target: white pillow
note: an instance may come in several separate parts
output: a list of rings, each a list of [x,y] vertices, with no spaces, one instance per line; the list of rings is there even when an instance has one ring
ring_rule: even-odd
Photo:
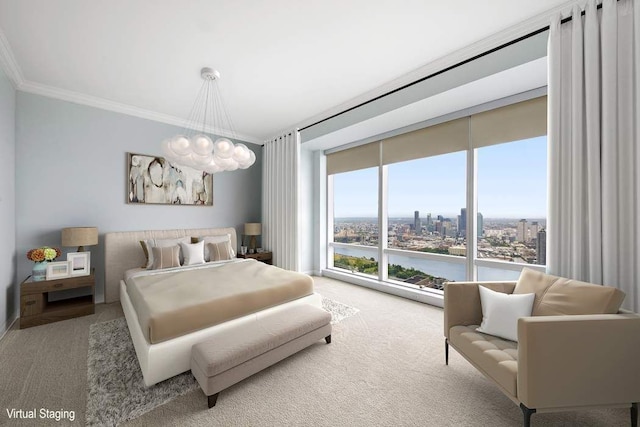
[[[491,290],[483,286],[479,286],[480,295],[483,317],[482,324],[476,331],[518,342],[517,327],[518,318],[531,316],[535,295],[534,293],[528,294],[507,294]]]
[[[192,265],[200,264],[204,263],[204,241],[200,241],[200,242],[192,244],[188,243],[179,243],[184,257],[184,261],[183,265],[187,266]]]
[[[230,233],[225,235],[211,236],[203,236],[198,238],[199,241],[203,241],[205,245],[204,248],[204,259],[206,263],[212,261],[210,256],[208,244],[211,243],[217,243],[228,242],[230,243],[229,248],[230,253],[229,254],[229,259],[235,258],[235,252],[233,248],[235,245],[231,243],[231,237]]]

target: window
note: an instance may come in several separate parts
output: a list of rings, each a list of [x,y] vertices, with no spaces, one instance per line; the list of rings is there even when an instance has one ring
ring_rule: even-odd
[[[327,159],[329,214],[329,268],[378,279],[381,283],[392,283],[416,289],[441,291],[445,281],[482,280],[512,280],[518,277],[522,268],[528,265],[538,269],[546,263],[546,172],[547,168],[546,97],[541,97],[442,123],[328,155]]]
[[[477,258],[483,260],[496,260],[529,264],[546,265],[546,240],[547,184],[547,137],[535,138],[483,147],[477,150],[477,202],[478,206],[477,247]]]
[[[354,244],[368,246],[377,246],[379,238],[378,225],[378,167],[336,174],[333,177],[333,208],[334,242]]]
[[[461,206],[465,206],[466,194],[466,152],[463,151],[390,164],[387,171],[388,205],[388,249],[395,249],[388,258],[388,279],[406,284],[439,289],[446,280],[465,280],[465,264],[448,263],[446,258],[440,259],[412,257],[402,251],[410,251],[428,254],[436,254],[460,256],[464,257],[464,237],[459,235],[458,219],[455,213]]]
[[[332,204],[333,240],[334,244],[332,259],[333,267],[378,278],[378,253],[377,248],[379,243],[378,204],[378,167],[334,174],[332,178],[333,198]]]

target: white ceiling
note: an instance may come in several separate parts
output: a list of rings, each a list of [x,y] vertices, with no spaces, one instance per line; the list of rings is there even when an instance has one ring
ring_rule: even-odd
[[[219,84],[237,135],[254,142],[262,141],[285,129],[310,122],[376,90],[426,65],[524,21],[540,20],[552,8],[563,10],[575,1],[555,0],[428,1],[424,0],[326,0],[322,1],[264,0],[227,1],[217,0],[120,0],[106,1],[68,0],[0,0],[0,28],[6,38],[0,37],[0,61],[13,66],[19,89],[73,100],[168,122],[186,119],[201,83],[199,69],[211,65],[223,74]]]

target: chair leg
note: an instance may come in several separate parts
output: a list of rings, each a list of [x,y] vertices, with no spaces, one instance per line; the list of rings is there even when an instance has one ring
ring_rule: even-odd
[[[636,402],[632,403],[630,411],[631,419],[631,426],[634,427],[638,427],[638,403]]]
[[[445,364],[448,365],[449,355],[449,348],[448,339],[445,339]]]
[[[527,407],[523,404],[521,402],[520,407],[523,413],[523,426],[526,427],[530,427],[531,419],[531,415],[535,413],[537,409],[531,409]]]
[[[219,395],[219,393],[216,393],[216,394],[208,396],[208,408],[211,408],[216,405],[217,399]]]

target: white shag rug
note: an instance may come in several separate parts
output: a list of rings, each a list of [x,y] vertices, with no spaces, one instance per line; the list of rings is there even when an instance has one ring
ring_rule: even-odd
[[[88,388],[86,418],[87,426],[115,426],[138,417],[149,411],[197,388],[197,382],[189,371],[148,388],[144,385],[140,368],[124,317],[115,320],[93,324],[90,328],[88,356]],[[337,323],[357,313],[358,309],[327,298],[322,298],[322,307],[333,315],[331,324]]]

